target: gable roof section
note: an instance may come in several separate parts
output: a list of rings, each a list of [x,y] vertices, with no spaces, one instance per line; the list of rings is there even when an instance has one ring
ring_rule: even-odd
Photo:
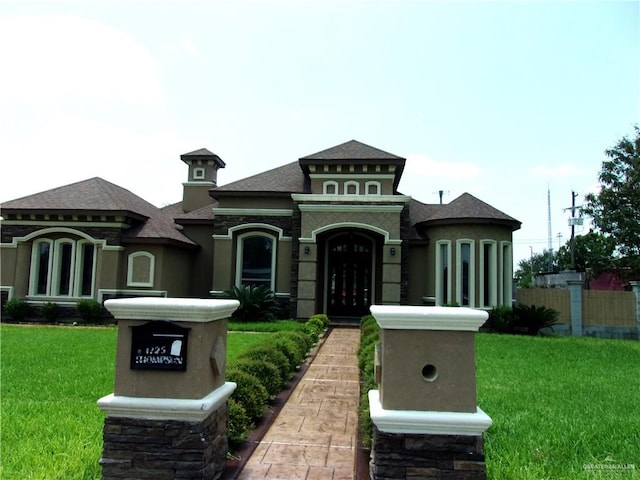
[[[377,160],[400,160],[404,161],[406,159],[365,144],[355,140],[352,140],[316,153],[300,158],[300,160]]]
[[[292,193],[304,193],[308,190],[308,186],[305,181],[305,177],[296,161],[282,166],[212,189],[210,193],[212,197],[239,195],[248,196],[280,195],[285,194],[289,195]]]
[[[464,193],[451,202],[443,205],[436,205],[437,208],[430,210],[424,207],[420,207],[414,208],[412,213],[415,212],[417,218],[412,218],[412,222],[426,226],[440,225],[458,223],[494,223],[510,226],[512,230],[516,230],[520,228],[521,222],[473,196],[468,193]]]
[[[359,165],[391,165],[395,166],[394,192],[397,188],[405,165],[406,159],[401,157],[365,144],[356,140],[352,140],[347,142],[313,154],[300,158],[299,163],[305,175],[310,175],[311,165],[327,165],[336,164]]]
[[[98,177],[89,179],[2,203],[0,207],[4,213],[24,214],[81,215],[124,215],[135,221],[134,226],[123,238],[133,241],[140,240],[167,240],[189,245],[195,245],[192,241],[178,231],[180,227],[174,223],[172,217],[140,197],[121,187]]]

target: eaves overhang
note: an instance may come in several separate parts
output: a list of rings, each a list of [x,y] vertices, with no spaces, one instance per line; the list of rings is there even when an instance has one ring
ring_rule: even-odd
[[[415,228],[419,230],[438,226],[461,225],[475,225],[479,224],[486,225],[495,225],[509,227],[511,231],[515,231],[521,228],[521,222],[514,220],[490,218],[464,217],[458,218],[442,218],[431,220],[426,220],[414,223]]]

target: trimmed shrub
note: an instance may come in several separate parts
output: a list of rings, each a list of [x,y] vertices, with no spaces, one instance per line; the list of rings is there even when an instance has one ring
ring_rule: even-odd
[[[319,339],[321,331],[317,324],[309,323],[308,322],[304,324],[304,332],[312,338],[314,344],[315,343],[319,340]]]
[[[514,313],[512,308],[508,306],[500,306],[494,307],[489,311],[489,316],[483,327],[487,329],[491,332],[500,333],[513,333],[514,325]]]
[[[233,398],[228,398],[228,439],[231,446],[237,446],[243,442],[247,437],[248,433],[252,426],[252,424],[243,406]]]
[[[282,332],[281,335],[285,338],[290,338],[299,345],[301,346],[302,350],[308,354],[309,351],[313,345],[314,342],[311,336],[302,331],[290,331],[286,332]]]
[[[273,363],[265,359],[258,360],[247,358],[235,360],[235,362],[232,367],[235,368],[255,376],[265,388],[270,397],[275,397],[280,391],[284,384],[277,366]]]
[[[86,323],[100,323],[102,319],[102,305],[95,300],[91,299],[82,299],[77,302],[77,309],[80,316],[82,320]]]
[[[287,358],[289,362],[289,367],[291,372],[295,371],[298,366],[303,362],[306,357],[306,352],[302,350],[301,346],[296,343],[293,339],[278,335],[269,340],[269,344],[274,346],[281,351]]]
[[[258,378],[246,372],[232,366],[226,373],[227,380],[237,383],[237,388],[233,393],[231,398],[238,402],[245,410],[247,415],[251,421],[256,421],[262,417],[265,409],[265,405],[269,395],[267,391]]]
[[[29,306],[25,299],[12,298],[5,303],[4,307],[4,311],[5,315],[9,316],[12,320],[17,321],[21,321],[25,319],[29,312]]]
[[[243,353],[238,357],[237,361],[245,358],[274,363],[273,364],[277,367],[284,385],[289,378],[290,378],[293,371],[290,367],[289,361],[285,354],[277,349],[274,345],[260,345],[254,347]]]
[[[330,320],[326,314],[316,314],[312,316],[311,316],[309,320],[312,320],[317,319],[321,321],[324,327],[324,328],[328,328],[330,325]]]
[[[358,414],[359,414],[360,426],[362,441],[365,446],[370,447],[372,440],[373,425],[370,417],[370,410],[367,391],[378,388],[375,382],[374,367],[375,347],[379,338],[379,327],[373,316],[369,315],[362,318],[361,323],[361,340],[357,355],[359,367],[361,371],[361,395]]]
[[[54,302],[46,302],[42,307],[41,311],[44,318],[49,322],[53,322],[57,320],[60,314],[60,310],[58,304]]]
[[[326,328],[324,322],[319,318],[315,317],[311,317],[306,323],[306,325],[312,325],[317,326],[319,332],[321,332]]]
[[[276,320],[276,313],[278,309],[278,305],[273,292],[267,287],[263,285],[257,286],[252,285],[248,286],[244,285],[242,286],[236,286],[232,289],[224,292],[227,297],[238,300],[240,304],[237,310],[232,314],[232,318],[239,321],[244,321],[267,322]]]

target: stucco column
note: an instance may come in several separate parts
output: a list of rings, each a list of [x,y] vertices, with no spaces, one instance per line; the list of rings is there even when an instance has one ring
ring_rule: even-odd
[[[105,306],[118,321],[118,335],[114,392],[98,400],[98,405],[106,414],[103,433],[103,454],[100,461],[104,478],[146,479],[151,478],[185,478],[215,480],[222,475],[228,447],[227,400],[236,387],[234,382],[225,382],[227,319],[238,306],[238,301],[177,298],[131,298],[105,301]]]
[[[571,330],[573,336],[582,336],[583,332],[582,305],[582,296],[583,280],[568,280],[567,283],[570,295]]]
[[[376,305],[370,309],[381,328],[379,348],[376,357],[376,376],[380,389],[369,391],[370,412],[374,427],[371,469],[371,479],[406,480],[412,478],[443,478],[465,480],[481,480],[486,478],[482,434],[492,423],[491,418],[476,405],[475,334],[488,316],[487,312],[467,308]]]

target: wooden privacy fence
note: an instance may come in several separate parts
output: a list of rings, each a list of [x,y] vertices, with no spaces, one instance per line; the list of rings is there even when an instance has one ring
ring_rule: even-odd
[[[559,311],[559,326],[555,330],[564,333],[571,333],[575,335],[582,335],[583,331],[587,335],[622,338],[639,338],[640,330],[640,282],[631,282],[633,291],[612,291],[584,290],[579,282],[569,282],[569,288],[533,288],[517,290],[517,303],[528,305],[544,306]]]

